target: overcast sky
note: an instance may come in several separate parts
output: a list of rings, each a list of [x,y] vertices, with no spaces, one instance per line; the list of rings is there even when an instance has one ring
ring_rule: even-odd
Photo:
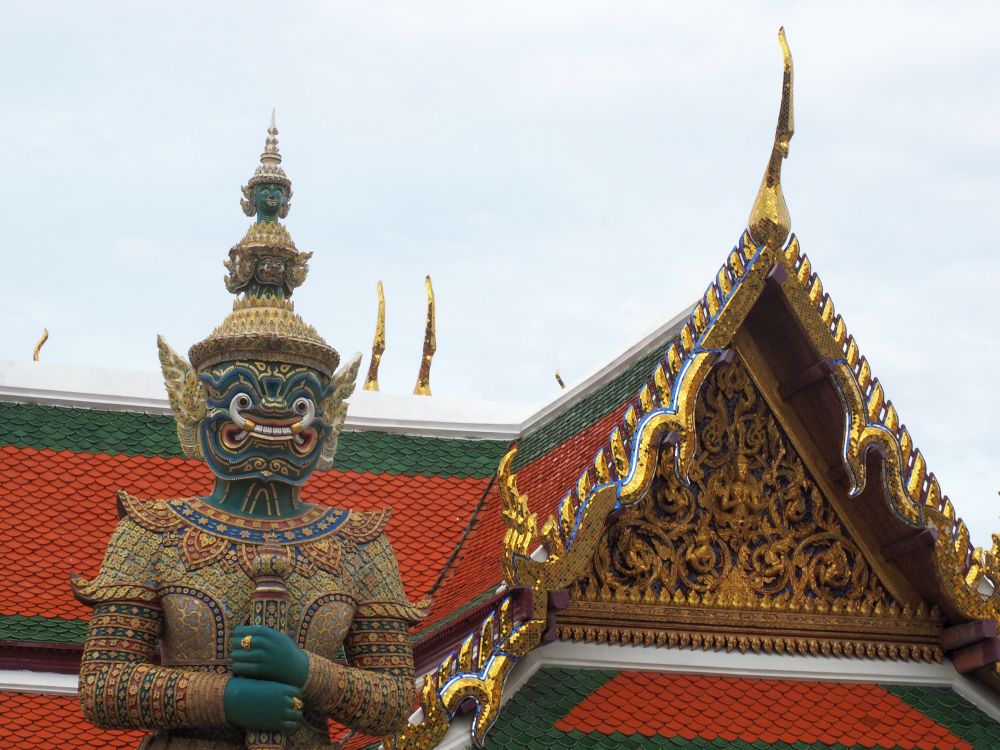
[[[781,59],[775,32],[784,23],[795,62],[795,134],[783,178],[794,231],[939,479],[981,544],[999,529],[997,276],[996,217],[1000,199],[1000,11],[990,3],[747,3],[539,2],[259,3],[7,3],[0,35],[5,229],[0,359],[27,360],[44,326],[50,330],[44,361],[155,370],[157,332],[183,352],[219,322],[232,303],[222,284],[222,259],[247,228],[238,193],[258,162],[270,109],[277,107],[280,145],[295,193],[287,223],[299,247],[315,251],[309,281],[296,295],[297,310],[343,353],[370,350],[379,278],[386,284],[388,344],[381,375],[383,390],[409,393],[416,377],[423,330],[425,274],[431,273],[437,295],[438,347],[431,379],[435,395],[539,403],[557,395],[556,367],[570,383],[699,297],[743,229],[771,147],[780,91]]]

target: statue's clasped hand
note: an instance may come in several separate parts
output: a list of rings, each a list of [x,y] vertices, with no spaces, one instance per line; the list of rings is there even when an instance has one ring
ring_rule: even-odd
[[[242,626],[233,631],[231,655],[234,676],[281,682],[299,688],[304,685],[308,674],[309,660],[305,652],[287,635],[263,626]]]
[[[234,629],[232,644],[233,677],[226,684],[224,704],[227,720],[235,726],[292,733],[302,721],[302,688],[308,675],[309,657],[287,635],[262,626],[247,626]]]

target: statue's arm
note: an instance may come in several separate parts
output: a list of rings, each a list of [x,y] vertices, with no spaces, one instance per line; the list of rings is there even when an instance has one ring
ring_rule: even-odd
[[[81,664],[79,697],[84,716],[95,725],[110,728],[161,728],[227,726],[223,702],[228,675],[155,666],[151,660],[162,626],[162,613],[154,605],[125,602],[96,604],[89,627]]]
[[[361,548],[350,572],[356,588],[359,605],[344,641],[348,665],[339,664],[314,653],[308,653],[309,667],[302,694],[308,706],[350,727],[374,735],[390,734],[404,724],[414,708],[415,692],[413,656],[408,625],[423,616],[421,612],[407,602],[395,557],[385,533],[376,532]]]
[[[372,619],[360,618],[355,620],[344,642],[349,666],[340,664],[313,653],[308,653],[308,675],[303,688],[303,698],[312,710],[332,718],[349,727],[374,735],[390,734],[404,724],[414,707],[415,694],[413,660],[407,623],[403,620],[386,618]]]
[[[79,695],[84,717],[102,727],[154,728],[226,726],[223,698],[228,675],[157,666],[151,662],[163,628],[163,617],[155,587],[153,568],[162,536],[127,515],[119,523],[110,540],[99,575],[91,580],[77,578],[72,582],[77,598],[94,608],[82,656]]]

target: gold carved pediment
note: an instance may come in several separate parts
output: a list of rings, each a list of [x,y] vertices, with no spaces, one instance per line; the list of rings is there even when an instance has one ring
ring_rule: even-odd
[[[571,588],[569,609],[559,614],[559,633],[563,639],[682,645],[701,647],[939,660],[940,617],[922,606],[911,608],[894,598],[813,477],[744,366],[738,359],[717,365],[701,387],[695,409],[696,442],[687,470],[689,485],[678,479],[674,451],[666,445],[660,452],[654,481],[644,497],[609,523],[584,576]]]

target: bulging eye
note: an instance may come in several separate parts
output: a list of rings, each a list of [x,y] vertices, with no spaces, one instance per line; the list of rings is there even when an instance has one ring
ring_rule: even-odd
[[[248,409],[253,404],[250,396],[244,393],[239,393],[234,397],[233,402],[238,409]]]
[[[293,411],[297,414],[302,415],[306,414],[312,402],[310,399],[304,397],[300,397],[293,402],[292,407]]]

